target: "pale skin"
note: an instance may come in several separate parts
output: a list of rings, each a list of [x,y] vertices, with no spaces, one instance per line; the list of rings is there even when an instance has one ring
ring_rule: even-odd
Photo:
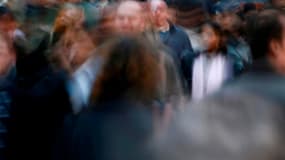
[[[14,55],[11,51],[8,46],[7,41],[0,36],[0,76],[6,75],[11,67],[15,60],[15,56]]]
[[[284,75],[285,73],[285,17],[283,16],[282,15],[279,19],[282,25],[282,39],[280,40],[271,40],[269,45],[270,49],[268,56],[270,63],[272,64],[276,71]]]
[[[117,10],[116,16],[115,19],[115,24],[116,32],[122,34],[135,34],[143,32],[145,27],[145,21],[143,13],[142,8],[138,2],[132,1],[125,1],[120,4]]]

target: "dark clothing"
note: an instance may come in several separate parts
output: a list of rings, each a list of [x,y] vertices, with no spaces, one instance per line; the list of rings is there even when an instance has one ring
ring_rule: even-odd
[[[123,101],[114,101],[94,106],[91,110],[80,113],[78,116],[71,116],[66,118],[63,134],[59,138],[59,142],[55,149],[55,160],[129,160],[145,160],[150,158],[146,149],[146,144],[147,144],[152,132],[152,117],[143,106],[136,104]]]
[[[251,54],[250,49],[247,43],[241,39],[236,38],[231,36],[231,37],[228,38],[227,45],[227,53],[229,57],[233,60],[234,68],[234,73],[237,77],[238,76],[245,72],[249,67],[252,63],[252,58]]]
[[[234,91],[236,89],[243,90],[249,93],[263,97],[263,98],[272,102],[275,102],[282,105],[283,106],[285,106],[285,76],[282,75],[275,72],[271,65],[270,65],[268,61],[264,60],[259,60],[254,62],[249,72],[243,75],[237,80],[231,84],[230,84],[225,88],[231,89]]]
[[[187,84],[185,80],[187,75],[182,74],[184,73],[183,69],[182,62],[185,56],[190,55],[192,55],[194,52],[187,34],[183,30],[183,29],[177,26],[171,24],[170,27],[169,31],[160,33],[160,37],[164,45],[165,45],[170,49],[169,53],[170,55],[173,59],[178,69],[178,72],[181,78],[181,83],[183,87],[185,93],[189,92]],[[184,61],[183,63],[189,63],[185,61]]]
[[[14,67],[13,66],[7,75],[3,76],[0,77],[0,159],[3,160],[1,159],[5,160],[6,149],[7,131],[7,123],[9,119],[10,115],[11,96],[11,91],[14,84],[15,77],[16,71]]]
[[[170,25],[170,27],[169,31],[160,33],[160,37],[163,43],[171,49],[179,59],[180,60],[185,52],[186,51],[193,52],[193,47],[192,49],[191,43],[185,31],[183,31],[183,29],[179,27],[174,25]]]
[[[189,92],[189,95],[191,95],[192,87],[192,76],[194,61],[200,54],[196,53],[197,54],[193,53],[188,53],[190,54],[187,54],[183,57],[181,62],[183,74],[187,83],[188,88]]]
[[[71,109],[68,95],[65,86],[65,75],[61,72],[53,70],[41,49],[35,51],[38,51],[25,56],[23,55],[19,56],[16,66],[17,66],[17,74],[14,88],[12,93],[11,116],[9,123],[8,134],[9,132],[8,141],[8,145],[9,159],[12,160],[22,159],[37,160],[49,160],[51,157],[51,150],[54,143],[56,134],[62,125],[65,114],[71,112]]]

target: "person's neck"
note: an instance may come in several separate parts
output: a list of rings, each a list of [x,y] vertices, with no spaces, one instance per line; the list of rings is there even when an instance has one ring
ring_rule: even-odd
[[[164,23],[164,24],[157,27],[160,32],[165,32],[169,31],[170,27],[170,24],[167,22]]]
[[[283,64],[282,64],[279,62],[275,60],[276,59],[270,56],[266,57],[268,58],[268,61],[271,66],[276,73],[283,75],[285,75],[285,70]]]
[[[208,49],[206,50],[207,54],[208,55],[212,55],[210,56],[215,55],[218,53],[218,49]]]

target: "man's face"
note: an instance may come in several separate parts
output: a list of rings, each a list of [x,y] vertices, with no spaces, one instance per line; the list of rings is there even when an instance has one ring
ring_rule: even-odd
[[[154,13],[154,16],[155,22],[158,27],[162,26],[166,23],[169,18],[169,14],[166,6],[162,4],[161,5],[160,4]]]
[[[285,74],[285,16],[281,16],[283,17],[280,17],[280,21],[282,25],[282,39],[278,41],[271,41],[271,49],[272,53],[271,60],[273,60],[273,65],[277,67],[276,69],[280,72]]]
[[[133,4],[136,2],[129,3],[131,2],[123,2],[119,7],[117,11],[117,14],[115,20],[115,26],[118,33],[125,34],[135,34],[143,32],[144,28],[144,20],[142,12],[142,8],[137,4]]]

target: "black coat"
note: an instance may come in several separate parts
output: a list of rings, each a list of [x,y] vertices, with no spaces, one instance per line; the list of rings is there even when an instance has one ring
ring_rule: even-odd
[[[172,57],[175,64],[177,66],[178,72],[181,78],[182,86],[184,90],[185,93],[189,92],[186,80],[187,76],[185,71],[185,67],[186,63],[190,63],[192,62],[187,62],[185,61],[186,57],[191,56],[195,53],[194,52],[191,43],[187,34],[181,27],[170,24],[170,28],[168,32],[164,33],[160,33],[160,37],[164,45],[168,47],[169,49],[168,54]]]
[[[152,132],[152,118],[148,111],[143,106],[123,101],[114,101],[99,105],[96,105],[93,109],[81,113],[77,116],[70,116],[66,118],[64,129],[61,136],[59,138],[58,144],[55,149],[55,160],[135,160],[143,160],[150,159],[149,153],[147,150],[147,144]]]
[[[17,62],[17,73],[15,86],[12,92],[11,115],[8,130],[8,145],[9,159],[14,160],[18,159],[43,160],[48,160],[51,158],[52,146],[54,145],[55,139],[58,129],[62,127],[64,115],[71,112],[71,107],[65,85],[65,75],[61,72],[53,70],[42,52],[29,54],[30,55],[19,58]]]

